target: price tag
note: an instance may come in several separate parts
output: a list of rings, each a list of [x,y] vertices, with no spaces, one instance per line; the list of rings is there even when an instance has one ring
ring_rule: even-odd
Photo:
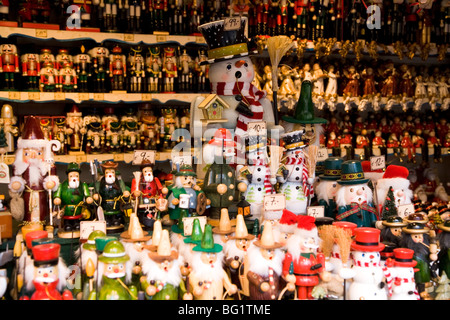
[[[409,216],[409,215],[414,213],[415,212],[414,205],[412,204],[407,204],[403,205],[400,205],[397,210],[398,214],[401,218],[405,218]]]
[[[55,100],[65,100],[65,93],[61,92],[55,92],[54,97]]]
[[[36,29],[35,32],[36,37],[43,38],[47,38],[47,30],[45,29]]]
[[[134,42],[134,34],[124,34],[124,41]]]
[[[370,158],[371,171],[377,170],[384,169],[386,165],[385,160],[385,156],[373,156],[371,157]]]
[[[119,153],[117,154],[113,154],[113,161],[117,162],[121,162],[124,161],[124,155]]]
[[[151,101],[152,99],[152,94],[144,93],[146,94],[142,94],[142,100],[145,101]]]
[[[159,42],[166,42],[167,40],[167,36],[165,35],[157,35],[156,37],[156,41]]]
[[[324,217],[324,206],[311,206],[307,207],[307,215],[315,218]]]
[[[135,150],[134,153],[134,155],[132,163],[134,165],[140,165],[144,159],[150,161],[151,163],[155,163],[155,151],[153,150]]]
[[[318,149],[317,154],[317,162],[321,162],[326,160],[329,156],[328,153],[328,149],[326,147],[322,147]]]
[[[202,36],[196,36],[196,41],[194,42],[202,44],[206,43],[206,41],[204,37]]]
[[[102,231],[106,234],[106,221],[81,221],[80,224],[80,239],[84,240],[87,239],[92,232],[97,230]]]
[[[251,136],[256,136],[267,135],[266,121],[262,121],[260,122],[252,122],[248,123],[247,130],[248,134]]]
[[[11,100],[19,100],[20,98],[20,92],[14,91],[12,91],[8,93],[8,98]]]
[[[226,31],[230,31],[239,30],[241,27],[241,18],[239,17],[229,17],[224,19],[224,30]]]
[[[78,164],[82,163],[87,162],[87,158],[86,155],[76,155],[76,161]]]
[[[88,101],[89,99],[89,93],[79,93],[78,96],[79,97],[79,101]]]
[[[181,220],[183,220],[184,234],[186,236],[190,236],[192,233],[193,223],[195,219],[198,219],[199,220],[202,232],[204,231],[205,226],[207,222],[207,220],[206,216],[198,216],[194,217],[185,217]]]
[[[177,170],[177,167],[181,167],[183,165],[192,165],[192,156],[188,155],[172,155],[172,166],[173,170]]]
[[[40,93],[38,92],[29,92],[28,95],[28,99],[31,100],[37,101],[40,100]]]
[[[263,206],[265,211],[277,211],[282,210],[286,208],[286,199],[284,194],[270,194],[264,196]]]
[[[94,100],[96,101],[100,101],[104,100],[104,94],[102,93],[94,93]]]

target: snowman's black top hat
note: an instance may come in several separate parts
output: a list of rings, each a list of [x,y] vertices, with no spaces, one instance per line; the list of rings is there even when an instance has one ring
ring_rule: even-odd
[[[240,27],[235,30],[228,30],[228,20],[222,20],[210,22],[199,26],[200,31],[204,37],[208,47],[208,60],[201,62],[201,64],[209,64],[239,57],[244,57],[249,55],[258,54],[258,51],[253,51],[249,52],[248,47],[248,39],[245,33],[247,22],[247,17],[236,17],[236,19],[240,19]]]

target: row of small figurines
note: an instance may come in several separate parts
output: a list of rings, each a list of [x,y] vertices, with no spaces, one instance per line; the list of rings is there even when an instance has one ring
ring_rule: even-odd
[[[197,50],[194,57],[184,47],[174,46],[157,46],[131,48],[127,56],[121,46],[115,45],[112,49],[102,46],[95,47],[86,52],[82,46],[80,54],[70,55],[69,50],[61,48],[55,56],[51,49],[45,48],[39,53],[19,53],[17,47],[12,44],[2,44],[0,48],[0,55],[2,59],[1,69],[4,74],[3,85],[4,90],[17,90],[22,87],[28,91],[59,92],[98,92],[125,91],[133,93],[173,92],[178,91],[182,92],[209,91],[207,86],[208,72],[208,66],[201,66],[200,62],[207,59],[204,49]],[[22,74],[20,78],[15,75]],[[23,84],[17,84],[22,80]]]

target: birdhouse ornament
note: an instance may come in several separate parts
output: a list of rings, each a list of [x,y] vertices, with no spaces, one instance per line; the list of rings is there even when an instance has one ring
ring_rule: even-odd
[[[268,129],[283,130],[281,126],[275,126],[273,109],[271,101],[266,98],[266,92],[258,90],[252,83],[255,77],[255,70],[250,56],[259,52],[252,50],[245,33],[248,21],[246,17],[237,18],[238,24],[234,27],[230,26],[229,20],[220,20],[200,25],[199,29],[208,44],[208,59],[202,62],[201,65],[209,65],[209,77],[212,94],[216,94],[230,107],[223,109],[222,118],[227,119],[227,123],[221,123],[222,127],[233,130],[236,143],[237,156],[236,163],[244,164],[244,139],[249,122],[256,122],[265,121]],[[191,124],[192,128],[207,128],[202,126],[203,111],[196,108],[205,98],[197,98],[191,106],[192,119]]]

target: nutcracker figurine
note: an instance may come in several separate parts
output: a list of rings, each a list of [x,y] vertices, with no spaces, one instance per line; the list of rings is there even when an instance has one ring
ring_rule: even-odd
[[[165,47],[164,50],[163,61],[162,66],[162,70],[164,77],[164,92],[175,92],[175,82],[178,77],[178,70],[175,53],[175,48],[171,47]]]
[[[145,60],[141,53],[142,49],[140,47],[136,49],[130,49],[134,53],[129,55],[128,60],[128,68],[130,75],[129,79],[127,79],[128,83],[128,92],[133,92],[137,93],[144,92],[145,86],[146,72]]]
[[[15,90],[16,88],[15,80],[16,74],[20,72],[19,69],[19,58],[17,48],[14,44],[2,44],[0,47],[0,73],[3,73],[3,86],[4,90]]]
[[[114,121],[109,122],[109,127],[106,128],[106,131],[105,144],[107,152],[112,153],[119,153],[122,151],[123,143],[123,138],[124,138],[123,134],[122,125],[120,121],[116,118],[115,117]]]
[[[177,110],[174,108],[163,108],[161,111],[162,116],[158,119],[160,130],[160,136],[162,139],[162,151],[171,151],[175,145],[176,145],[177,141],[172,141],[172,135],[176,129],[180,128],[179,119],[177,116]]]
[[[77,74],[71,63],[67,62],[65,62],[63,67],[60,69],[58,74],[59,78],[58,83],[59,89],[63,92],[73,92],[78,88],[77,83]]]
[[[208,91],[209,69],[209,65],[207,64],[202,64],[202,62],[207,60],[207,57],[205,52],[202,48],[199,52],[198,57],[195,58],[195,68],[197,73],[198,83],[198,91],[201,92],[206,92]]]
[[[78,88],[80,92],[89,92],[89,84],[88,82],[92,74],[91,65],[91,59],[90,55],[84,52],[85,50],[84,45],[81,48],[81,53],[77,54],[74,58],[74,66],[78,79]]]
[[[188,91],[192,90],[193,84],[193,72],[194,62],[191,56],[187,53],[186,49],[183,49],[183,53],[179,56],[179,67],[176,69],[180,70],[179,79],[178,86],[179,84],[179,91],[185,92]]]
[[[41,70],[43,68],[44,64],[51,63],[53,67],[57,68],[56,67],[56,60],[54,55],[53,55],[51,50],[49,49],[43,48],[45,49],[41,49],[41,52],[39,56],[39,62],[41,66]]]
[[[131,152],[135,150],[139,150],[141,145],[141,137],[140,130],[137,117],[132,109],[129,109],[126,114],[122,116],[121,121],[123,129],[123,152]],[[156,122],[156,117],[155,120]]]
[[[55,92],[59,84],[59,78],[57,69],[55,68],[54,67],[52,63],[48,62],[49,63],[44,63],[40,71],[40,85],[41,91],[46,92]]]
[[[63,115],[62,117],[59,117],[54,120],[53,131],[53,137],[60,142],[61,146],[60,150],[56,154],[61,155],[67,154],[66,131],[66,119]]]
[[[66,49],[59,49],[58,53],[56,56],[55,66],[58,71],[59,71],[67,65],[71,66],[72,68],[73,64],[73,56],[69,55],[69,51]]]
[[[106,78],[110,76],[109,65],[109,50],[104,47],[95,47],[88,52],[91,58],[94,75],[94,92],[107,92],[108,90]]]
[[[77,105],[74,104],[71,109],[66,115],[66,134],[69,147],[69,152],[74,153],[78,153],[82,152],[83,143],[83,139],[86,132],[86,129],[83,123],[82,113],[79,109]]]
[[[22,76],[26,78],[27,89],[30,91],[39,91],[39,78],[40,72],[39,55],[34,53],[28,53],[21,56],[22,68]]]
[[[58,233],[59,238],[78,238],[80,235],[80,220],[91,218],[91,213],[84,203],[88,205],[92,204],[93,200],[91,196],[87,183],[80,181],[81,167],[76,163],[69,163],[66,171],[67,179],[59,185],[58,189],[53,195],[53,202],[55,206],[60,206],[63,215],[62,218],[62,229]]]
[[[151,109],[141,116],[140,122],[142,123],[140,127],[139,133],[141,138],[142,146],[143,144],[144,149],[156,150],[160,143],[160,127],[158,123],[158,118],[152,113]]]
[[[104,129],[102,125],[101,117],[97,114],[93,114],[83,117],[83,123],[86,128],[86,153],[91,154],[102,153],[103,151],[105,140],[105,133]]]
[[[157,46],[151,46],[148,51],[146,58],[147,83],[147,92],[153,93],[160,92],[160,81],[162,78],[162,60],[160,54],[160,48]]]
[[[12,106],[8,104],[4,104],[1,109],[0,127],[3,128],[3,132],[4,132],[7,145],[6,150],[7,153],[13,152],[15,149],[15,137],[18,137],[19,131],[17,125],[17,118],[14,114]]]
[[[125,2],[128,4],[127,11],[127,29],[126,27],[127,32],[132,33],[141,33],[142,29],[142,12],[145,8],[145,1],[139,0],[129,0]]]
[[[126,57],[122,52],[122,48],[119,46],[115,46],[112,51],[109,57],[109,65],[110,73],[112,84],[112,90],[125,90],[125,80],[127,76]]]

